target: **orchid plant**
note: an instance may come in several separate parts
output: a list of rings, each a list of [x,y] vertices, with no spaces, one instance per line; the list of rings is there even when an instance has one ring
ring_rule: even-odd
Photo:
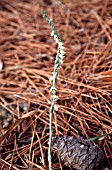
[[[53,81],[51,89],[50,88],[51,94],[51,104],[49,114],[50,117],[49,122],[50,120],[49,125],[49,143],[48,154],[49,170],[52,170],[51,153],[52,141],[53,128],[52,127],[53,112],[54,108],[57,110],[58,110],[58,107],[56,105],[57,100],[59,99],[57,95],[56,94],[57,89],[56,88],[58,73],[58,69],[59,69],[61,64],[63,63],[63,59],[65,58],[65,53],[64,49],[63,44],[54,25],[52,19],[50,19],[47,15],[43,9],[42,11],[43,17],[44,17],[51,27],[52,29],[51,36],[53,36],[55,41],[58,45],[58,48],[56,57],[55,61],[54,66],[53,76],[50,78],[50,82],[51,80]]]

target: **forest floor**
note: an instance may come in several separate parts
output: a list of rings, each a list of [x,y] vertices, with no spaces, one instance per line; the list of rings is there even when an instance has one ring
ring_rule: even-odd
[[[51,28],[41,14],[41,9],[44,9],[48,16],[52,18],[55,26],[65,47],[66,55],[64,61],[59,70],[59,74],[57,84],[57,94],[59,98],[57,102],[58,110],[53,112],[53,136],[68,134],[75,137],[78,134],[86,139],[112,133],[112,1],[104,0],[49,0],[1,0],[0,3],[0,120],[0,166],[2,170],[6,170],[41,169],[41,170],[48,169],[47,154],[48,149],[49,127],[50,89],[53,83],[48,80],[52,75],[56,53],[57,53],[57,46],[53,38],[50,36],[51,32]],[[93,143],[99,145],[104,152],[107,160],[108,167],[112,167],[112,138],[110,134],[101,140],[94,140]],[[60,163],[57,157],[53,162],[53,169],[60,169]]]

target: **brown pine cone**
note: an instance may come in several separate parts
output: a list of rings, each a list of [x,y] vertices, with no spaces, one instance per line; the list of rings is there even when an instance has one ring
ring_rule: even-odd
[[[53,148],[57,153],[60,158],[61,162],[68,167],[70,167],[70,169],[75,170],[73,169],[80,170],[98,170],[103,168],[103,164],[105,159],[104,153],[103,152],[98,145],[95,145],[95,146],[89,142],[83,142],[82,137],[81,138],[81,142],[77,139],[76,139],[72,136],[64,135],[66,136],[58,136],[53,139],[53,144],[52,146]]]

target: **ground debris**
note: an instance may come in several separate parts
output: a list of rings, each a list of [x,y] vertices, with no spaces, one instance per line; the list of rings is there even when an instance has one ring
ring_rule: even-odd
[[[103,152],[99,146],[97,145],[93,145],[88,142],[83,142],[76,139],[72,136],[65,135],[63,136],[58,136],[53,139],[53,148],[57,153],[62,163],[68,167],[70,167],[71,170],[75,169],[80,170],[98,170],[104,168],[105,157]]]

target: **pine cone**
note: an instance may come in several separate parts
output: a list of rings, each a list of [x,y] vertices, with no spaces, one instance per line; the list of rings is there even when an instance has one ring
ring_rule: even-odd
[[[95,145],[95,147],[92,143],[88,142],[85,142],[83,138],[81,136],[81,141],[80,141],[72,136],[64,135],[66,136],[58,136],[53,139],[53,144],[52,146],[53,148],[57,153],[60,158],[61,162],[68,167],[70,167],[70,169],[75,170],[73,169],[80,170],[98,170],[102,168],[103,168],[103,164],[105,159],[104,153],[103,152],[98,145]]]

